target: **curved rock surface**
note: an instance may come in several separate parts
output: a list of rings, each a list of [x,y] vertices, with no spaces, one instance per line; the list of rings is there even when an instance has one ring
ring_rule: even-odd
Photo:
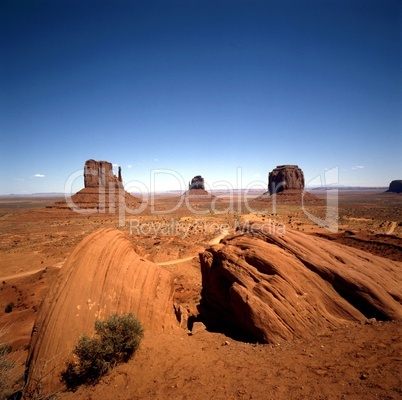
[[[166,270],[142,258],[134,251],[131,243],[122,232],[115,229],[100,229],[85,238],[73,251],[60,271],[56,281],[49,289],[39,311],[32,334],[27,363],[27,386],[30,391],[39,380],[43,391],[48,394],[62,387],[60,376],[80,336],[84,333],[92,335],[94,331],[94,322],[98,319],[105,319],[112,313],[132,312],[140,319],[145,331],[165,331],[177,326],[173,308],[173,284],[172,275]]]
[[[402,319],[402,263],[375,256],[353,248],[295,231],[289,230],[282,236],[267,232],[263,232],[253,225],[248,233],[241,232],[226,238],[200,255],[203,288],[200,308],[201,316],[212,328],[218,323],[221,330],[222,325],[233,333],[241,335],[248,340],[272,343],[298,338],[311,338],[323,331],[345,325],[350,321],[366,321],[367,317],[383,320]]]

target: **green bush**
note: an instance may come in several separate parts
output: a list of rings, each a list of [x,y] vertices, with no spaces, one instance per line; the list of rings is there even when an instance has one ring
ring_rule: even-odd
[[[132,313],[122,315],[112,314],[107,321],[95,321],[95,335],[92,339],[85,335],[81,336],[73,352],[78,358],[78,362],[68,362],[66,371],[62,373],[62,378],[68,389],[73,389],[82,384],[96,384],[102,376],[119,363],[128,361],[139,347],[140,342],[143,336],[143,329],[140,322]]]

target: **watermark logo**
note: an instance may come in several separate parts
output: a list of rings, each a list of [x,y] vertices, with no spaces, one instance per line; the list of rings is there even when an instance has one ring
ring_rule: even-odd
[[[242,222],[237,219],[232,223],[220,223],[208,221],[201,219],[197,219],[190,221],[183,221],[172,218],[162,221],[144,221],[138,218],[132,218],[129,222],[129,234],[133,236],[146,236],[155,239],[162,236],[176,236],[182,239],[198,236],[207,237],[224,237],[230,232],[239,230],[243,232],[254,233],[263,233],[271,235],[285,235],[286,231],[286,226],[270,219],[263,223],[254,224],[250,220],[246,219]]]

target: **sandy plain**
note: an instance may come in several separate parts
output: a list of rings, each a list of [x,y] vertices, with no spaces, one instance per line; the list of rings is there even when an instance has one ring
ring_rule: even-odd
[[[86,236],[101,227],[114,227],[126,234],[137,253],[171,271],[175,277],[175,303],[195,314],[200,300],[201,278],[198,254],[236,226],[255,221],[271,224],[278,229],[294,229],[364,250],[369,258],[372,254],[402,262],[402,196],[372,190],[340,190],[338,194],[338,233],[332,233],[311,221],[299,204],[283,204],[279,200],[273,209],[272,204],[243,197],[241,192],[234,197],[220,194],[213,213],[208,201],[192,201],[190,209],[174,195],[157,195],[140,214],[112,214],[85,214],[52,208],[56,198],[0,198],[0,328],[4,334],[2,340],[12,346],[11,357],[15,364],[10,380],[10,391],[22,389],[25,363],[32,329],[41,300],[74,247]],[[402,399],[402,322],[369,321],[365,324],[349,324],[309,341],[297,340],[284,344],[252,344],[238,341],[219,332],[210,332],[201,328],[190,333],[186,328],[166,334],[146,334],[140,349],[131,361],[116,368],[95,387],[80,387],[76,392],[57,393],[58,398],[91,399],[293,399]],[[305,207],[314,215],[325,217],[326,207],[321,204],[310,204]],[[327,192],[312,192],[325,200]],[[12,312],[6,313],[5,308],[10,303],[14,304]]]

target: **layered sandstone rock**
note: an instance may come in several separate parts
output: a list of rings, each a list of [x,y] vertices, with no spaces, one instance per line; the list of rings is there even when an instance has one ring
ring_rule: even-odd
[[[96,213],[107,213],[111,214],[128,211],[133,211],[137,210],[142,202],[140,199],[131,195],[121,188],[114,188],[112,187],[108,189],[100,188],[93,188],[89,187],[81,190],[69,198],[64,202],[59,202],[55,204],[55,208],[68,208],[74,211],[85,214]]]
[[[302,191],[304,188],[304,175],[302,170],[296,165],[282,165],[278,166],[269,173],[268,186],[269,193],[272,195],[283,191],[290,190],[297,190]]]
[[[390,183],[388,191],[386,192],[397,193],[402,193],[402,180],[394,180]]]
[[[168,271],[142,258],[134,252],[131,242],[117,229],[100,229],[83,240],[73,251],[60,271],[56,281],[49,289],[40,309],[33,330],[27,364],[28,372],[27,384],[28,392],[39,379],[43,393],[50,393],[61,388],[60,375],[70,357],[79,337],[84,333],[90,336],[94,333],[94,322],[99,319],[103,320],[113,313],[133,312],[140,319],[145,331],[161,332],[170,330],[177,326],[173,306],[173,279]]]
[[[112,163],[105,161],[97,161],[90,159],[85,162],[84,171],[84,188],[107,188],[112,187],[119,188],[123,188],[121,172],[121,166],[119,169],[118,176],[114,176]]]
[[[329,329],[344,326],[350,321],[364,321],[368,318],[376,318],[382,320],[402,319],[402,284],[400,274],[402,263],[371,255],[368,260],[366,253],[359,250],[296,231],[287,230],[286,235],[280,236],[266,229],[264,233],[254,225],[249,232],[241,232],[222,240],[220,244],[212,247],[200,254],[202,277],[202,298],[200,307],[201,315],[208,324],[222,327],[245,337],[249,340],[274,343],[297,338],[310,338]]]

